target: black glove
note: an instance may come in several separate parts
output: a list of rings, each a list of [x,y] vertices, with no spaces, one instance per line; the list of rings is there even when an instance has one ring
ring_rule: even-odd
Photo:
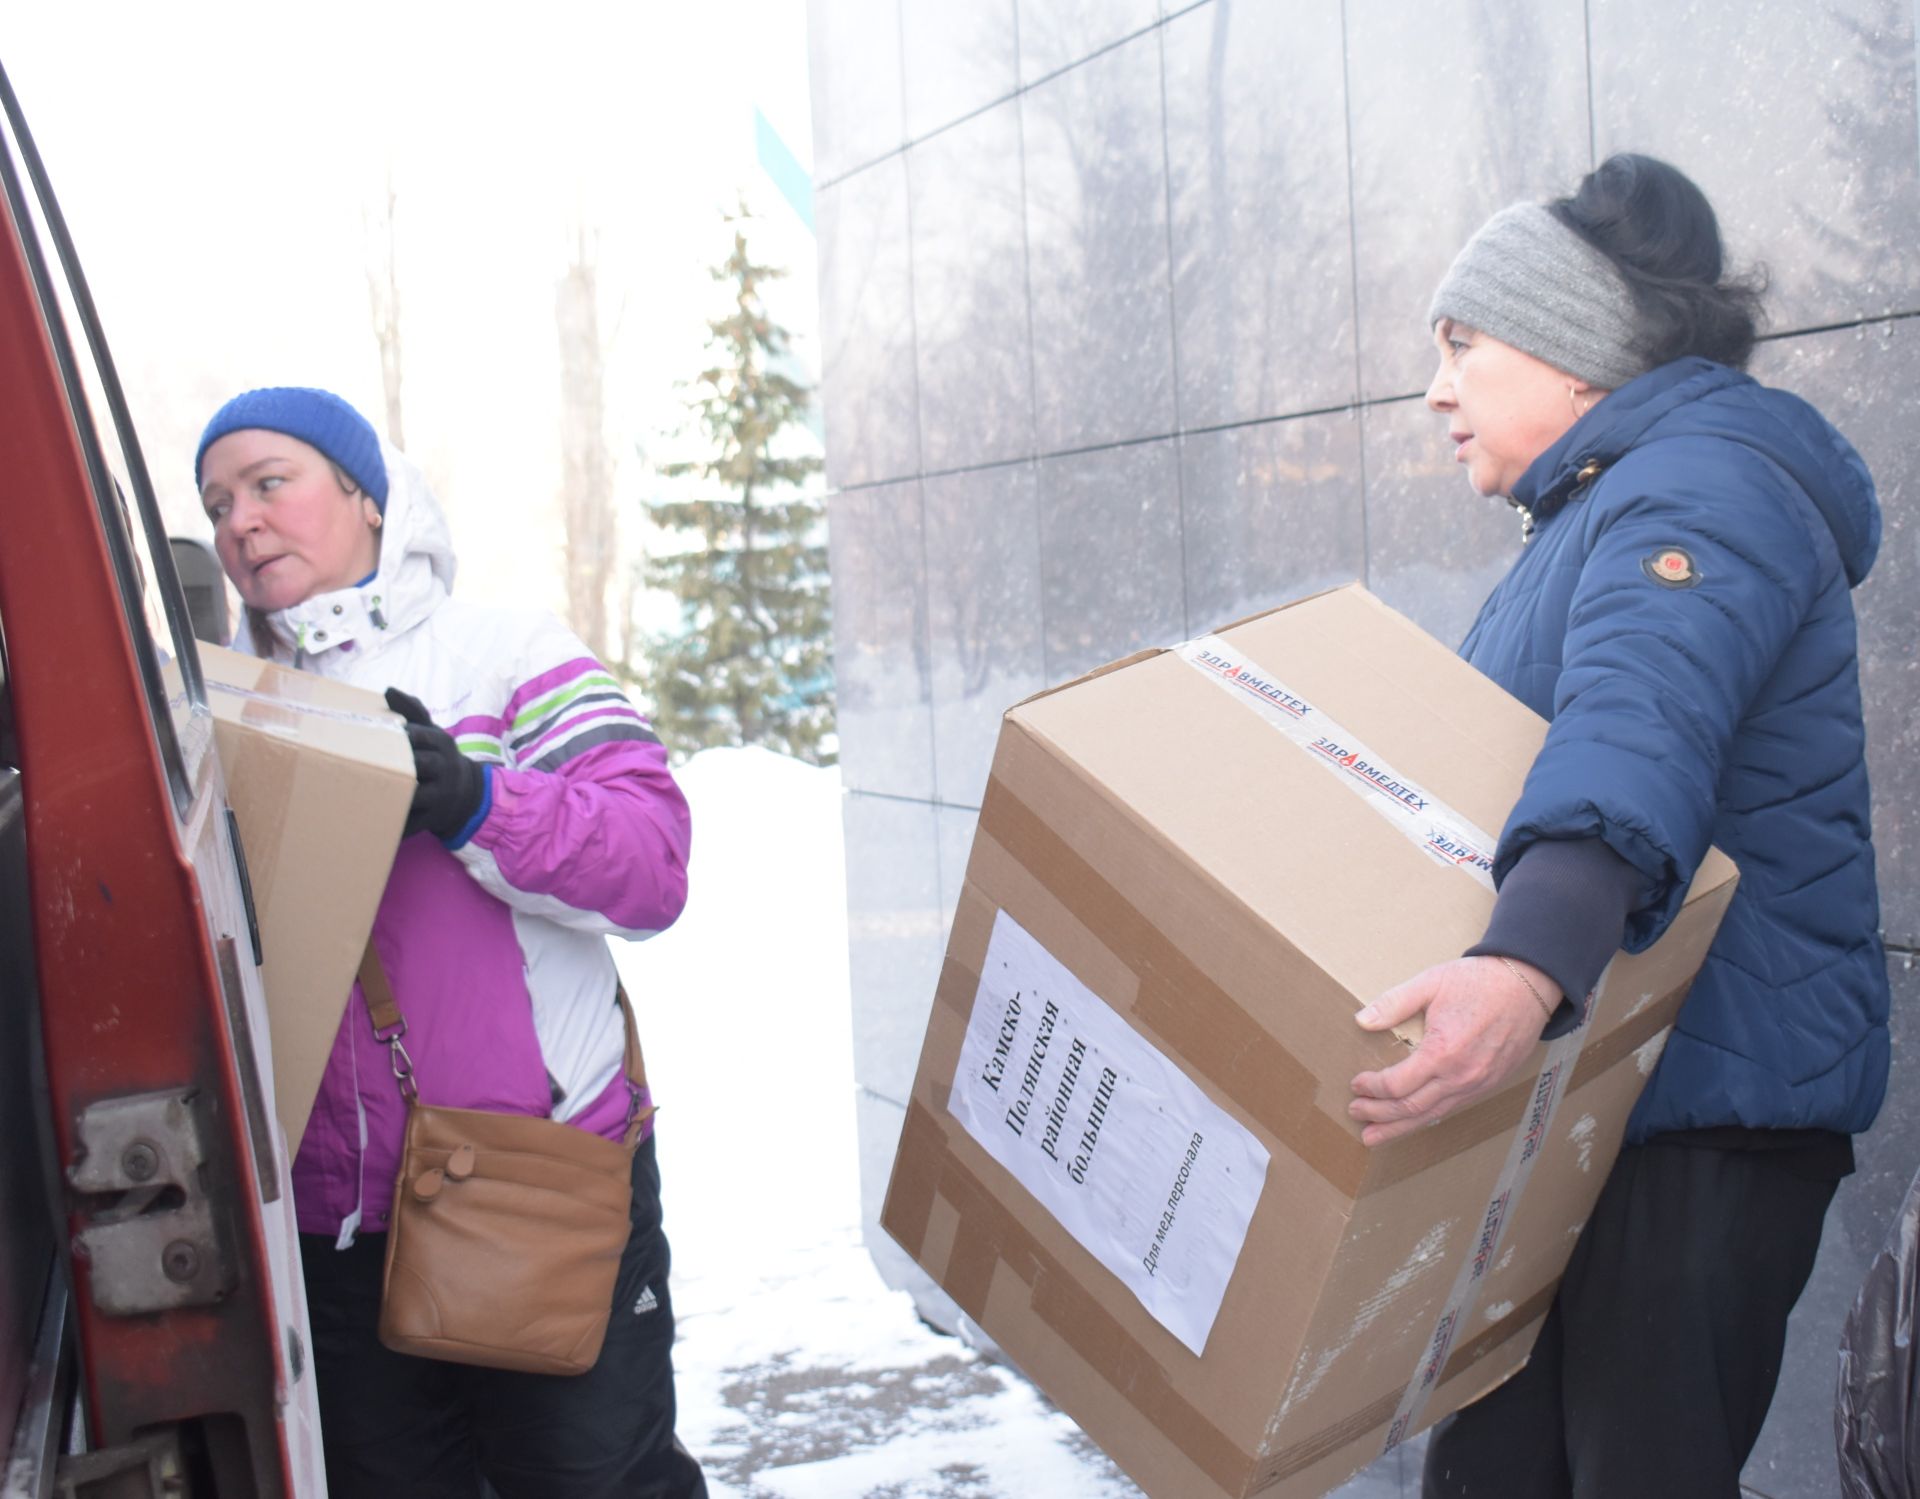
[[[459,834],[480,807],[487,791],[484,767],[460,752],[450,734],[433,723],[422,702],[391,686],[384,693],[389,708],[403,718],[414,761],[417,782],[403,837],[427,830],[445,841]]]

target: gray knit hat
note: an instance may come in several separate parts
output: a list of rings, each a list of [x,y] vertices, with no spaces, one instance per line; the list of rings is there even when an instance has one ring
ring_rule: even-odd
[[[1428,314],[1430,327],[1445,317],[1488,334],[1571,375],[1608,390],[1617,389],[1652,367],[1644,353],[1639,317],[1628,286],[1608,258],[1540,204],[1522,202],[1496,213],[1462,248],[1433,297]]]

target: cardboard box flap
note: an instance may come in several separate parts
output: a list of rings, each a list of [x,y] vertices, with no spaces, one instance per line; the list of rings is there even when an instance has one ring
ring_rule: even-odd
[[[274,1102],[290,1149],[297,1150],[398,845],[414,785],[412,757],[401,721],[376,693],[203,643],[199,651],[229,803],[239,825],[261,936],[263,981],[273,1056]]]
[[[411,775],[411,757],[399,719],[386,706],[383,697],[364,689],[223,650],[202,645],[201,656],[209,703],[216,716],[287,731],[317,752],[346,756]]]
[[[1067,681],[1043,688],[1016,702],[1007,712],[1044,699],[1084,683],[1124,669],[1163,654],[1165,649],[1154,646],[1104,664]]]
[[[1307,956],[1341,981],[1360,1004],[1406,977],[1409,951],[1436,962],[1457,955],[1481,936],[1492,907],[1492,890],[1430,856],[1384,817],[1354,817],[1352,803],[1329,795],[1327,768],[1177,653],[1161,653],[1014,710],[1010,717],[1108,792],[1274,928],[1310,934]],[[1278,681],[1294,685],[1285,668],[1334,637],[1337,669],[1309,671],[1317,711],[1334,725],[1394,712],[1424,720],[1430,707],[1419,692],[1368,669],[1364,654],[1337,645],[1340,632],[1301,627],[1300,619],[1331,608],[1381,634],[1365,594],[1345,588],[1238,627],[1225,638]],[[1493,712],[1536,742],[1543,731],[1529,711],[1486,682]],[[1462,779],[1458,766],[1426,753],[1416,773],[1444,796]],[[1382,920],[1394,922],[1396,942],[1379,941]],[[1168,764],[1194,766],[1192,776],[1168,775]],[[1487,792],[1469,785],[1484,814]],[[1490,788],[1500,772],[1474,772]],[[1385,616],[1409,635],[1413,627]]]
[[[1224,623],[1213,628],[1208,633],[1218,635],[1240,626],[1253,623],[1275,613],[1320,599],[1328,595],[1350,590],[1365,593],[1364,585],[1357,579],[1351,579],[1345,582],[1331,585]]]
[[[1180,870],[1179,882],[1196,893],[1181,904],[1182,920],[1167,923],[1165,939],[1188,948],[1186,956],[1202,968],[1233,967],[1222,937],[1237,913],[1297,957],[1298,962],[1327,974],[1334,981],[1324,990],[1328,999],[1344,991],[1345,1005],[1334,999],[1319,1039],[1350,1060],[1354,1069],[1387,1065],[1394,1059],[1379,1052],[1383,1038],[1361,1031],[1349,1017],[1374,995],[1360,993],[1340,982],[1334,952],[1313,930],[1277,919],[1275,903],[1250,899],[1248,883],[1227,880],[1189,847],[1112,786],[1086,774],[1084,766],[1025,714],[1009,714],[1002,732],[1033,745],[1033,752],[1062,767],[1058,778],[1077,783],[1078,795],[1098,801],[1100,817],[1070,819],[1080,837],[1067,839],[1088,866],[1117,881],[1151,884],[1163,881],[1166,867]],[[990,793],[979,828],[990,835],[1000,831],[995,800],[1010,789],[1036,810],[1043,807],[1059,818],[1059,798],[1054,789],[1018,768],[1025,758],[1003,752],[1000,756],[1000,787]],[[1269,1034],[1285,1028],[1273,1007],[1289,1009],[1299,1002],[1299,991],[1243,984],[1234,997]],[[1094,827],[1105,831],[1126,826],[1137,830],[1136,843],[1153,847],[1153,863],[1122,872],[1110,837]],[[1419,1016],[1390,1033],[1401,1048],[1416,1045],[1425,1031]],[[1226,816],[1239,817],[1230,801],[1223,804]],[[1034,851],[1022,848],[1019,857],[1031,859]]]

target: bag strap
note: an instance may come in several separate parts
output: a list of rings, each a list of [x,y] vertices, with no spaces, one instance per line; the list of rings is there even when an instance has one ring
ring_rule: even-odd
[[[370,938],[364,949],[358,972],[358,978],[378,1039],[386,1039],[379,1033],[399,1027],[404,1030],[405,1021],[400,1013],[383,965]]]
[[[369,936],[359,965],[358,978],[372,1023],[374,1040],[388,1046],[393,1070],[403,1100],[411,1105],[417,1098],[417,1086],[413,1074],[413,1063],[404,1045],[407,1023],[400,1011],[377,950]]]
[[[625,1056],[625,1075],[629,1096],[628,1125],[623,1142],[630,1148],[638,1143],[645,1125],[655,1112],[655,1107],[651,1102],[638,1032],[635,1012],[622,984],[616,983],[616,997],[623,1014],[626,1035]],[[643,1093],[648,1100],[642,1103]]]
[[[418,1097],[412,1061],[403,1043],[408,1028],[374,943],[369,936],[357,974],[372,1024],[375,1040],[389,1047],[394,1074],[404,1100],[411,1103]],[[635,1012],[622,984],[616,983],[616,998],[623,1015],[625,1034],[624,1067],[629,1093],[629,1113],[625,1144],[637,1144],[643,1126],[655,1111],[652,1103],[640,1103],[647,1081]]]

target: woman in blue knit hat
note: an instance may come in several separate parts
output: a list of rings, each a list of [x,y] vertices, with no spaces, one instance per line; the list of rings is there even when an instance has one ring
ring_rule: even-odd
[[[1882,1100],[1889,1066],[1888,983],[1880,941],[1853,590],[1873,565],[1882,525],[1873,483],[1857,452],[1812,406],[1740,373],[1757,337],[1756,286],[1726,272],[1715,214],[1695,184],[1666,163],[1628,154],[1608,159],[1566,198],[1503,209],[1463,248],[1430,304],[1438,369],[1427,394],[1474,489],[1517,508],[1524,543],[1463,643],[1462,656],[1549,720],[1548,732],[1498,844],[1491,925],[1468,955],[1414,976],[1361,1013],[1376,1031],[1425,1014],[1425,1040],[1400,1064],[1354,1078],[1350,1111],[1371,1146],[1439,1121],[1506,1084],[1544,1038],[1563,1034],[1616,948],[1642,951],[1667,928],[1710,845],[1733,857],[1741,875],[1735,896],[1628,1124],[1624,1147],[1575,1246],[1552,1304],[1490,1309],[1539,1334],[1525,1370],[1436,1428],[1424,1472],[1428,1499],[1732,1499],[1775,1392],[1789,1313],[1811,1272],[1826,1210]]]
[[[407,721],[418,786],[370,938],[406,1018],[406,1043],[423,1103],[552,1118],[617,1141],[639,1122],[629,1234],[602,1354],[590,1372],[567,1378],[459,1365],[392,1352],[378,1340],[385,1238],[407,1109],[356,983],[292,1168],[330,1492],[338,1498],[475,1499],[484,1481],[503,1499],[697,1498],[706,1492],[698,1466],[674,1440],[673,1322],[649,1091],[627,1083],[626,1033],[607,936],[646,938],[673,922],[685,901],[690,818],[659,741],[608,671],[560,622],[537,610],[477,607],[451,595],[455,561],[444,518],[417,469],[344,401],[322,390],[272,387],[239,395],[212,417],[196,455],[196,481],[222,563],[247,607],[236,649],[379,691]]]
[[[387,472],[376,433],[346,402],[328,392],[297,388],[268,388],[248,392],[227,403],[205,430],[196,461],[196,478],[204,490],[208,450],[218,445],[216,466],[237,476],[205,504],[215,528],[216,551],[247,608],[264,617],[311,597],[370,581],[376,570],[388,491]],[[249,493],[262,502],[247,508]]]

